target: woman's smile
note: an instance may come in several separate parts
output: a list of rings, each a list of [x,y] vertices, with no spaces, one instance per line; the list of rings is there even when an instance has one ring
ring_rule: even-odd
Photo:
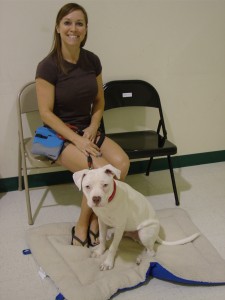
[[[61,21],[56,31],[60,34],[61,38],[62,44],[76,45],[78,43],[79,47],[82,41],[83,41],[85,37],[87,32],[87,28],[84,16],[82,12],[83,11],[76,10],[69,14],[64,17]]]

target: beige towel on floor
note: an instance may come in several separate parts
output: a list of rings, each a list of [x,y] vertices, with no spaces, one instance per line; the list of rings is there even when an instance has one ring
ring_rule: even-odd
[[[123,238],[120,244],[114,267],[111,271],[100,271],[99,266],[104,256],[99,259],[90,258],[90,249],[81,247],[75,247],[70,245],[72,223],[58,223],[54,224],[49,224],[28,230],[27,235],[27,242],[37,263],[53,281],[63,295],[68,300],[107,300],[119,290],[128,289],[136,286],[146,281],[146,274],[153,275],[158,278],[179,281],[178,279],[185,280],[189,283],[216,284],[220,283],[225,285],[225,262],[220,256],[216,250],[203,235],[191,243],[180,246],[166,246],[155,244],[156,256],[151,260],[146,258],[139,266],[135,263],[137,255],[142,251],[143,247],[137,243],[127,238]],[[185,211],[179,208],[169,209],[158,210],[157,213],[161,223],[161,228],[160,237],[169,241],[180,239],[200,231],[193,223]],[[169,271],[166,275],[164,270]]]

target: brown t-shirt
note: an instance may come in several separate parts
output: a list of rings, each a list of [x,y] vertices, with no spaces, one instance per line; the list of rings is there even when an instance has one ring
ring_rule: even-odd
[[[93,53],[85,49],[81,48],[79,59],[75,65],[64,60],[65,67],[67,70],[67,74],[65,74],[59,70],[54,56],[50,55],[45,58],[37,65],[36,78],[42,78],[55,86],[55,90],[54,113],[65,122],[73,125],[85,127],[90,124],[91,116],[91,108],[98,91],[96,77],[101,73],[102,69],[101,63],[98,57]]]

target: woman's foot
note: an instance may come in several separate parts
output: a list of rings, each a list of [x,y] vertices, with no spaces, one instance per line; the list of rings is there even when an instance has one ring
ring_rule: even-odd
[[[89,242],[90,246],[94,247],[95,246],[99,244],[99,229],[98,218],[93,214],[90,219],[89,232]]]
[[[78,224],[76,226],[72,227],[72,231],[71,232],[72,236],[71,245],[87,247],[89,247],[89,241],[88,232],[87,228],[83,227]]]

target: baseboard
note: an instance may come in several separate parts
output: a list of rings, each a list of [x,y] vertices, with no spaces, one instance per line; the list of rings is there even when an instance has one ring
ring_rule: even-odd
[[[225,161],[225,150],[221,150],[223,151],[218,151],[202,153],[186,155],[172,157],[173,167],[178,168],[198,165],[205,164],[213,163]],[[41,174],[29,175],[29,186],[33,188],[36,187],[53,185],[72,182],[72,174],[68,171],[60,171],[56,172],[46,173]],[[18,189],[18,177],[8,178],[0,179],[0,192],[3,193],[11,191],[14,191]],[[140,161],[132,162],[130,167],[129,174],[135,174],[144,173],[147,167],[148,161],[144,160],[145,161]],[[156,171],[168,169],[167,159],[165,158],[154,159],[152,164],[151,171]]]

